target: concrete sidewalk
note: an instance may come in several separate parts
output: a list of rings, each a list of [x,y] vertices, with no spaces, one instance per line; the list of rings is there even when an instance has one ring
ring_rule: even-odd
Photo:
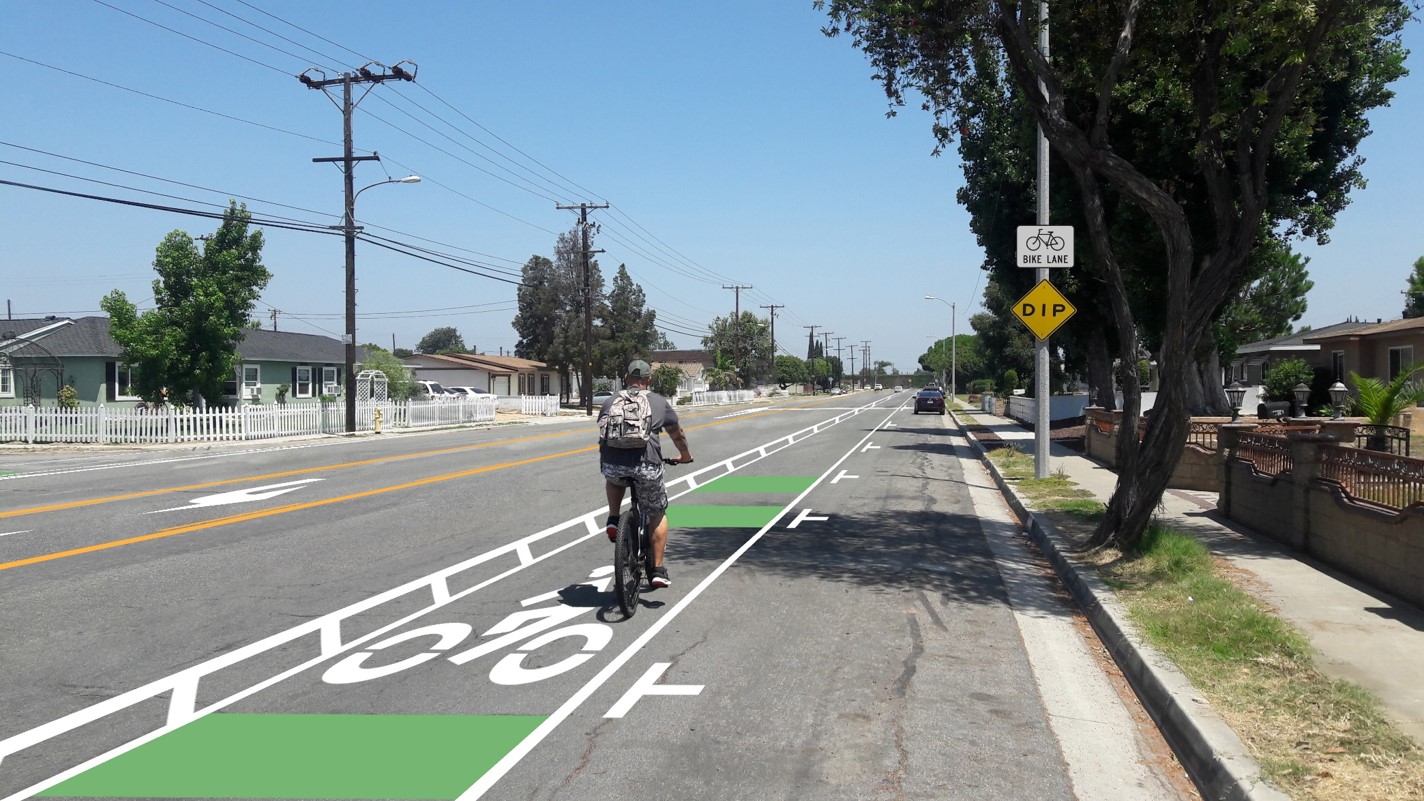
[[[1216,493],[1167,490],[1157,514],[1164,524],[1193,536],[1246,575],[1242,587],[1266,603],[1310,640],[1322,673],[1354,682],[1379,698],[1388,716],[1418,744],[1424,740],[1424,610],[1370,587],[1229,520],[1216,512]],[[1082,570],[1066,554],[1061,542],[1028,511],[992,465],[990,470],[1074,597],[1085,612],[1192,776],[1214,797],[1263,801],[1285,797],[1260,779],[1260,769],[1239,740],[1201,700],[1176,667],[1131,632],[1124,610],[1092,570]],[[1049,472],[1060,472],[1106,504],[1116,485],[1116,473],[1075,450],[1053,445],[1049,453]],[[956,410],[957,419],[987,428],[1002,440],[1024,440],[1026,446],[1035,434],[1014,420],[962,408]]]
[[[1168,490],[1157,515],[1166,525],[1196,537],[1212,551],[1249,575],[1244,588],[1274,608],[1277,614],[1292,624],[1308,638],[1317,654],[1317,664],[1325,674],[1354,682],[1377,696],[1392,719],[1417,742],[1424,744],[1424,610],[1377,590],[1222,517],[1215,509],[1216,493]],[[1072,481],[1105,503],[1112,495],[1117,475],[1086,456],[1061,446],[1053,446],[1050,455],[1050,471],[1065,473]],[[961,420],[985,426],[1004,440],[1033,440],[1033,432],[1006,418],[960,409],[956,413]]]

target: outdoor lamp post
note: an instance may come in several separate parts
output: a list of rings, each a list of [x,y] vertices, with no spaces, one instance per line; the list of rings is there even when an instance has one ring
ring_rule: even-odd
[[[355,277],[355,242],[357,230],[354,219],[355,199],[363,192],[373,187],[392,183],[418,183],[422,179],[417,174],[401,178],[392,178],[369,185],[348,195],[343,229],[345,237],[346,317],[344,370],[345,390],[345,431],[352,434],[356,429],[356,393],[353,385],[354,377],[356,328]],[[351,185],[348,171],[347,181],[348,193]]]
[[[1297,417],[1308,417],[1308,412],[1307,407],[1311,391],[1310,387],[1302,382],[1296,385],[1292,390],[1297,408]]]
[[[1232,409],[1233,415],[1230,423],[1239,423],[1241,419],[1239,413],[1240,409],[1245,393],[1245,387],[1238,381],[1233,381],[1233,383],[1224,389]]]
[[[1343,410],[1348,398],[1349,393],[1347,388],[1338,380],[1329,387],[1328,391],[1333,408],[1333,415],[1332,419],[1341,419],[1343,415]]]
[[[956,384],[957,376],[957,346],[956,335],[957,317],[956,304],[934,296],[925,296],[925,300],[936,300],[950,306],[952,314],[952,331],[951,338],[952,360],[950,380],[950,392],[951,408],[955,401],[957,390]]]

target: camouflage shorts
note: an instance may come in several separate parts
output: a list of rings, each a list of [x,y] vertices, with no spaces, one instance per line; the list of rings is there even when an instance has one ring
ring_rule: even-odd
[[[661,465],[641,461],[638,465],[630,467],[606,464],[601,464],[601,471],[608,482],[624,487],[634,486],[638,500],[640,513],[645,520],[655,523],[662,517],[668,505],[668,501],[663,479],[663,471]]]

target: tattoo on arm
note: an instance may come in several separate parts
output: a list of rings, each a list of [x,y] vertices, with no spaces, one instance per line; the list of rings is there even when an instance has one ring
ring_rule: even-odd
[[[666,431],[673,443],[681,449],[685,449],[687,444],[685,435],[680,427],[676,428],[670,428]]]

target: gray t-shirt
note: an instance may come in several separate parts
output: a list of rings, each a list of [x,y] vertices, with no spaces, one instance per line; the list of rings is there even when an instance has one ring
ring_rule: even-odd
[[[678,416],[666,398],[650,390],[642,390],[648,393],[651,410],[650,433],[648,445],[644,451],[630,448],[610,448],[600,439],[600,458],[603,463],[631,467],[642,461],[662,466],[661,433],[666,428],[679,426]],[[615,394],[603,403],[598,419],[600,423],[608,415],[612,404],[619,395]]]

